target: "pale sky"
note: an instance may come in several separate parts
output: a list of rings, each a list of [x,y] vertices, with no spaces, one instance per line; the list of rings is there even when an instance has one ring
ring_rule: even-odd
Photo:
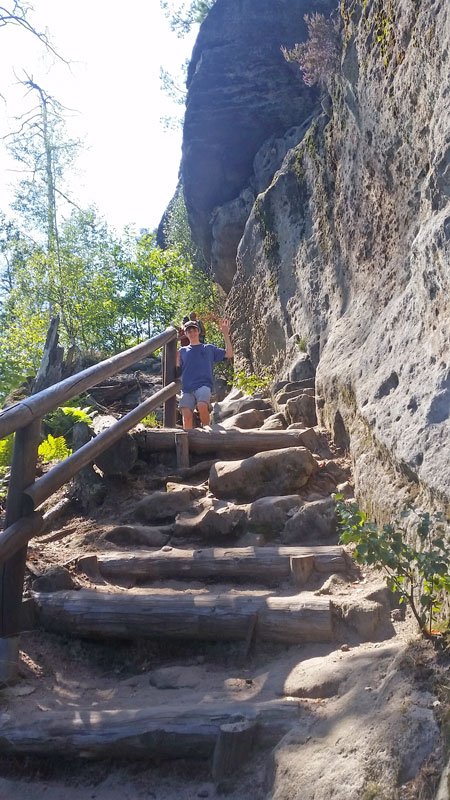
[[[48,54],[31,34],[9,25],[0,29],[0,91],[6,100],[0,100],[0,136],[17,126],[12,117],[25,112],[32,104],[32,98],[26,98],[24,88],[16,85],[26,70],[38,84],[65,106],[76,110],[68,121],[68,135],[84,139],[87,150],[78,161],[78,178],[72,184],[76,199],[83,208],[94,202],[109,224],[120,230],[125,224],[151,228],[156,226],[176,187],[181,151],[181,131],[165,131],[159,118],[180,112],[161,90],[159,74],[161,66],[176,74],[183,61],[191,55],[196,32],[183,39],[177,39],[160,9],[159,0],[136,0],[127,6],[117,0],[35,0],[27,19],[39,30],[47,29],[51,40],[60,54],[72,63],[67,66]],[[7,185],[14,180],[14,173],[7,170],[11,165],[0,143],[0,209],[7,212],[8,196]]]

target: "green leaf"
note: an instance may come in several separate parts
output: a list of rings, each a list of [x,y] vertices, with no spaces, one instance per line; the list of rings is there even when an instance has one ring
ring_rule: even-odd
[[[68,448],[64,437],[60,437],[54,438],[50,433],[49,436],[39,445],[38,454],[42,459],[45,464],[51,461],[60,461],[69,456],[73,452]]]

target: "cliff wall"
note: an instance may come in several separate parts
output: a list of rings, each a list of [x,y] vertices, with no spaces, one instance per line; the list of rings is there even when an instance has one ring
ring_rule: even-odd
[[[257,373],[267,366],[278,377],[288,377],[305,346],[316,369],[320,420],[334,431],[337,442],[352,452],[359,499],[382,520],[409,498],[450,510],[450,461],[447,454],[450,437],[450,105],[449,74],[450,8],[445,0],[344,0],[341,7],[342,61],[331,83],[327,113],[317,109],[316,98],[296,84],[302,107],[294,105],[283,136],[279,122],[259,149],[257,137],[253,141],[254,158],[246,181],[244,168],[235,184],[214,196],[214,217],[208,216],[206,199],[222,181],[211,178],[207,190],[185,183],[186,200],[193,219],[203,202],[202,235],[215,255],[215,272],[223,271],[237,361]],[[208,164],[188,144],[196,102],[207,112],[206,98],[196,95],[193,79],[184,148],[194,162]],[[231,223],[239,205],[238,245],[229,240],[226,260],[214,242]],[[231,6],[239,13],[256,13],[264,3],[217,0],[216,13]],[[232,131],[236,142],[245,141],[252,124],[259,130],[257,101],[245,116],[246,128]],[[208,148],[214,149],[216,138],[211,136]],[[208,52],[214,64],[214,48]],[[295,2],[288,5],[300,13]]]

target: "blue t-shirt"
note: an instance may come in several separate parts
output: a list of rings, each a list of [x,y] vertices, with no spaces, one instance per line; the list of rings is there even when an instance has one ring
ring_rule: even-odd
[[[182,390],[185,392],[192,392],[204,385],[213,389],[213,366],[214,362],[222,362],[225,358],[225,350],[210,344],[201,344],[197,345],[191,345],[180,348],[180,364],[182,372]]]

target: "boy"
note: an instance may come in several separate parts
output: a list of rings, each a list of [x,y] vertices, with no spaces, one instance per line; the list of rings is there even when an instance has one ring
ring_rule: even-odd
[[[213,386],[213,366],[215,362],[220,362],[227,358],[232,358],[233,352],[229,334],[229,320],[220,321],[219,326],[224,338],[225,349],[217,347],[211,344],[204,344],[200,342],[200,331],[198,323],[190,319],[185,325],[184,329],[189,341],[189,345],[177,351],[177,366],[181,366],[182,393],[179,405],[183,419],[183,429],[188,430],[193,428],[193,411],[197,408],[202,426],[209,425],[210,419],[209,403]]]

